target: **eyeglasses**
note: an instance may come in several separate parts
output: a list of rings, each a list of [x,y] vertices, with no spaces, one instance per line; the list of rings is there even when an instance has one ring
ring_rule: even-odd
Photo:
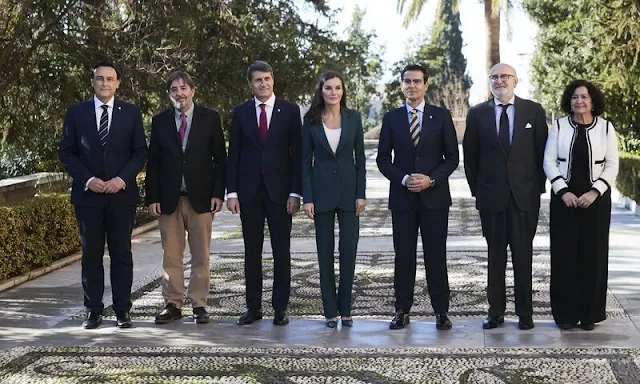
[[[406,85],[411,85],[412,83],[415,85],[425,84],[423,79],[403,79],[402,82]]]
[[[508,81],[510,77],[516,77],[515,75],[507,74],[503,74],[499,75],[490,75],[489,78],[492,82],[496,82],[499,79],[504,82]]]

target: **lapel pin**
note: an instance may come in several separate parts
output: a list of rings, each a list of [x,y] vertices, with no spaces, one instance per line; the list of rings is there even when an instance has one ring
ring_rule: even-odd
[[[121,107],[119,105],[118,110],[121,110]]]
[[[280,112],[280,109],[277,109],[277,112]]]
[[[429,118],[432,119],[432,115],[430,115]]]

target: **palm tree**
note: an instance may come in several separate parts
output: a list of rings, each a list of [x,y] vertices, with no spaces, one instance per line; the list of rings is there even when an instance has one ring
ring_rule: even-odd
[[[500,34],[500,14],[502,9],[509,9],[512,5],[510,0],[484,0],[484,15],[487,39],[486,72],[488,73],[493,66],[500,62],[500,48],[499,44]],[[397,10],[401,13],[404,11],[406,6],[408,6],[403,23],[405,27],[418,18],[423,7],[429,0],[397,0]],[[457,10],[459,0],[453,0],[453,8]],[[442,8],[442,0],[439,0],[438,9]],[[487,87],[489,95],[490,90]]]

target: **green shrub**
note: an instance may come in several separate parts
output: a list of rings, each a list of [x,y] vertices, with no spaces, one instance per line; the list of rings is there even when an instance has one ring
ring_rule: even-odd
[[[68,194],[53,194],[39,196],[25,201],[18,205],[10,207],[0,207],[0,281],[49,265],[55,261],[65,257],[80,248],[80,238],[73,209],[70,203]]]
[[[640,202],[640,156],[638,155],[621,152],[620,155],[619,172],[616,181],[616,187],[622,194],[631,198],[636,202]]]

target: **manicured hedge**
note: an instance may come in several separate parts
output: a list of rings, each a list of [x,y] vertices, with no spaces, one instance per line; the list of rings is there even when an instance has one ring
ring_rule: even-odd
[[[70,255],[80,249],[80,237],[74,213],[73,207],[70,203],[70,197],[68,193],[42,195],[26,200],[17,205],[9,207],[0,207],[0,282],[8,279],[51,264],[55,261]],[[138,226],[156,219],[141,205],[137,207],[134,225]]]
[[[637,203],[640,203],[640,156],[621,152],[619,156],[620,160],[619,167],[619,171],[616,182],[616,187],[622,194],[631,198]]]
[[[52,194],[39,196],[10,207],[0,207],[0,281],[46,266],[57,260],[65,257],[80,248],[80,239],[73,209],[70,203],[68,194]]]

